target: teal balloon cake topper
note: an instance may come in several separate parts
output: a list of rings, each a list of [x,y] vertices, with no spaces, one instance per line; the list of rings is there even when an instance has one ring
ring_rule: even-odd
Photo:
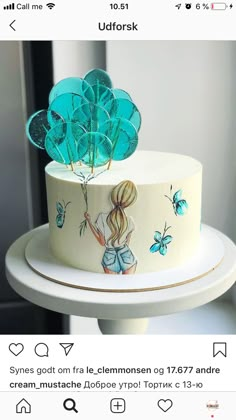
[[[111,90],[113,94],[115,99],[129,99],[127,100],[132,101],[131,96],[130,97],[129,93],[124,90],[120,89],[111,89]]]
[[[94,94],[94,102],[99,105],[102,106],[107,105],[105,104],[115,98],[113,93],[112,90],[98,83],[94,85],[92,85],[92,87]]]
[[[29,139],[32,144],[41,149],[45,149],[45,141],[48,131],[57,124],[63,122],[63,118],[60,115],[53,111],[47,110],[40,110],[32,115],[29,119],[26,125],[26,132]]]
[[[87,152],[87,148],[80,140],[85,132],[83,127],[76,123],[63,123],[57,125],[49,131],[46,137],[45,146],[47,152],[50,157],[54,160],[60,163],[64,164],[69,165],[73,168],[73,163],[80,161]]]
[[[89,102],[82,96],[77,94],[71,93],[65,93],[61,95],[56,97],[50,105],[49,108],[50,110],[55,112],[63,117],[63,118],[66,122],[70,122],[73,114],[76,109],[84,104],[89,104]]]
[[[89,101],[94,101],[94,94],[92,89],[89,83],[88,83],[84,80],[80,78],[72,77],[61,80],[52,89],[49,95],[49,104],[50,104],[59,96],[66,93],[73,93],[79,95],[83,97]]]
[[[131,122],[135,127],[137,131],[139,131],[141,124],[141,116],[135,104],[131,101],[127,99],[119,98],[118,99],[114,99],[108,102],[105,106],[105,108],[108,112],[111,118],[123,118]]]
[[[74,170],[74,164],[78,162],[91,168],[93,174],[94,168],[107,165],[110,170],[112,160],[120,161],[126,159],[132,155],[138,146],[138,134],[141,124],[141,115],[128,92],[121,89],[113,88],[112,82],[108,74],[103,69],[93,69],[86,74],[83,79],[78,77],[70,77],[62,80],[53,87],[49,95],[49,109],[36,112],[30,117],[26,125],[26,133],[31,143],[41,149],[45,149],[50,157],[61,164],[68,165]]]
[[[90,103],[86,103],[76,109],[72,115],[72,121],[80,124],[88,131],[94,132],[95,131],[99,131],[99,129],[100,125],[104,123],[105,121],[109,120],[109,115],[107,111],[103,108],[98,105]]]
[[[136,130],[133,124],[129,121],[125,119],[121,118],[112,118],[104,123],[100,128],[100,131],[106,135],[110,139],[112,143],[112,149],[111,160],[117,160],[117,161],[126,159],[133,154],[137,146],[138,142],[138,135]]]
[[[98,83],[101,85],[106,86],[104,87],[112,88],[112,82],[108,74],[108,73],[101,69],[94,69],[90,71],[84,76],[84,80],[92,86],[97,84]]]
[[[82,161],[84,164],[92,168],[92,174],[95,167],[99,167],[105,165],[110,159],[112,151],[112,144],[109,138],[105,135],[101,133],[97,132],[91,132],[83,135],[80,140],[84,147],[87,147],[87,153],[83,156]]]

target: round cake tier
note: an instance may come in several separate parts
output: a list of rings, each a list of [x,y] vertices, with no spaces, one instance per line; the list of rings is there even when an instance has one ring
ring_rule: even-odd
[[[113,162],[110,170],[96,168],[94,173],[87,167],[76,165],[73,172],[65,166],[52,161],[45,169],[46,173],[47,194],[50,236],[50,246],[53,254],[64,263],[83,270],[112,274],[129,274],[151,272],[173,268],[183,264],[193,256],[199,243],[200,236],[202,164],[188,156],[150,151],[138,151],[128,159],[120,162]]]

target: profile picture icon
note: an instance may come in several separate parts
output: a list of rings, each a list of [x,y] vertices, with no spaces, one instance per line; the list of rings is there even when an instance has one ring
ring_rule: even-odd
[[[214,416],[214,412],[219,409],[219,404],[217,400],[209,400],[206,405],[207,408],[210,413],[211,416],[210,416],[213,420]]]

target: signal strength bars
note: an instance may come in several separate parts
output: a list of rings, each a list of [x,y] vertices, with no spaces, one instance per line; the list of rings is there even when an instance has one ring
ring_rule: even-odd
[[[8,5],[3,7],[4,10],[14,10],[15,8],[15,3],[12,3]]]

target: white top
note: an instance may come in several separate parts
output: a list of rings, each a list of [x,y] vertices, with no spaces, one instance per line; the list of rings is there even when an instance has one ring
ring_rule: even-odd
[[[109,240],[110,237],[112,232],[111,231],[107,223],[107,217],[109,213],[100,213],[95,223],[97,227],[104,237],[106,247],[113,248],[113,246]],[[122,236],[119,241],[120,242],[116,241],[115,240],[114,247],[120,247],[126,244],[128,235],[135,229],[135,226],[133,221],[131,217],[127,216],[128,224],[128,226],[125,232]]]
[[[137,185],[142,185],[162,183],[167,183],[184,179],[192,176],[200,172],[202,168],[201,163],[191,157],[172,153],[167,153],[151,151],[137,151],[130,157],[122,161],[112,161],[111,170],[106,170],[107,166],[95,168],[94,178],[89,181],[89,184],[96,185],[116,185],[125,179],[131,179]],[[64,165],[53,161],[46,166],[45,170],[48,175],[64,181],[68,181],[77,183],[81,182],[78,176]],[[85,177],[91,176],[91,168],[84,166],[75,165],[75,172],[78,174],[82,172]]]

